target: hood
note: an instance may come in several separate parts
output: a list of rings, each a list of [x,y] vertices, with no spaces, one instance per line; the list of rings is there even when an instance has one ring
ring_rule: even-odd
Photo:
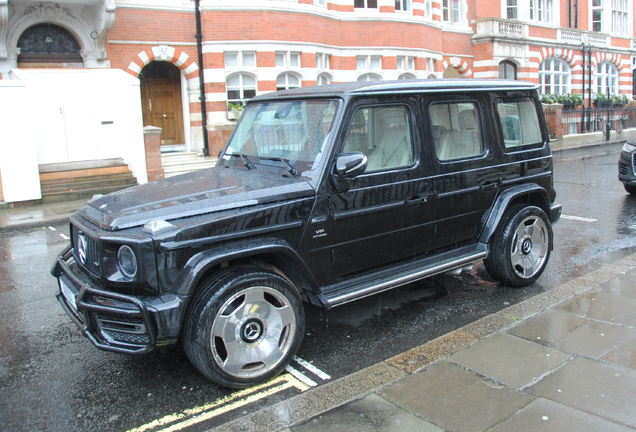
[[[150,220],[157,219],[170,220],[280,201],[308,197],[316,194],[307,180],[301,177],[288,177],[281,175],[280,171],[274,172],[258,169],[232,168],[218,167],[201,170],[145,184],[115,192],[92,200],[83,205],[79,211],[83,216],[104,229],[113,231],[143,225]]]

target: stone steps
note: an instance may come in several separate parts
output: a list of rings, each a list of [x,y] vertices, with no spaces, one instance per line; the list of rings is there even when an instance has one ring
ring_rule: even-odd
[[[110,160],[90,161],[39,165],[42,196],[38,203],[49,203],[85,199],[89,199],[96,194],[105,194],[127,188],[137,184],[137,180],[122,159],[108,159]]]
[[[164,174],[166,178],[193,171],[214,167],[216,164],[217,158],[200,156],[195,152],[182,152],[178,153],[164,153],[161,155],[162,159],[162,165],[164,170]]]

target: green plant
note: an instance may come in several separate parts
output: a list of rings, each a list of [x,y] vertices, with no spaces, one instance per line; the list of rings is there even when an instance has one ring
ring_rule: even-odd
[[[605,102],[607,101],[607,97],[605,93],[595,93],[593,96],[594,101],[597,102]]]
[[[541,102],[545,104],[552,104],[557,103],[557,95],[551,94],[542,94],[541,97]]]
[[[612,104],[617,105],[623,105],[627,104],[628,100],[626,96],[625,95],[617,94],[613,94],[615,95],[611,95],[610,100]]]
[[[239,115],[243,112],[245,107],[240,103],[233,103],[229,102],[227,106],[228,112],[233,112]]]

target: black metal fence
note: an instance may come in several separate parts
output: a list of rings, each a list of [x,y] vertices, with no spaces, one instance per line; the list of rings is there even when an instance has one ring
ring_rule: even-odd
[[[636,128],[636,107],[623,107],[609,106],[611,107],[586,109],[580,110],[572,110],[566,109],[562,110],[561,123],[563,136],[593,132],[605,132],[607,123],[610,127],[610,130],[620,133],[623,129],[631,129]],[[556,121],[556,111],[548,108],[544,112],[550,136],[554,138],[557,134],[555,128],[559,127]]]

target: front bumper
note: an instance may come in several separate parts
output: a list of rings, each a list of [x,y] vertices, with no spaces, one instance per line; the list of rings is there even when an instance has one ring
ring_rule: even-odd
[[[620,156],[618,166],[618,179],[624,184],[631,186],[636,186],[635,161],[636,158],[634,154],[623,151]]]
[[[175,315],[169,313],[180,308],[182,301],[166,302],[163,298],[161,304],[170,306],[165,310],[158,311],[137,297],[107,291],[96,288],[92,283],[76,266],[70,245],[59,256],[50,272],[58,279],[59,290],[56,297],[65,311],[86,337],[98,348],[109,351],[131,354],[141,354],[153,350],[157,345],[157,329],[155,323],[166,323],[166,319],[157,319],[156,315]],[[161,345],[176,342],[176,336],[170,341],[162,340]],[[162,335],[166,334],[165,329],[159,329]]]

